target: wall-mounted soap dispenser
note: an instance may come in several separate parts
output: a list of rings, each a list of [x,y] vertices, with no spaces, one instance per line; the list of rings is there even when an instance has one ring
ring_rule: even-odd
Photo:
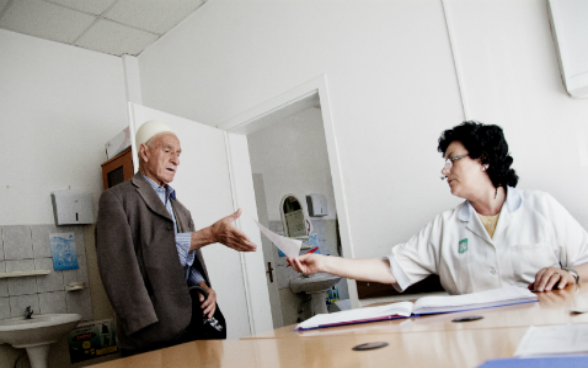
[[[87,224],[94,223],[91,194],[86,192],[73,190],[61,190],[59,191],[55,191],[51,194],[56,225]]]

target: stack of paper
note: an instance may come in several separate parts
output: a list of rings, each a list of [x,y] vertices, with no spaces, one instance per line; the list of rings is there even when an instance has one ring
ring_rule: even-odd
[[[504,288],[463,295],[453,296],[425,297],[418,300],[414,303],[408,302],[393,303],[385,306],[364,308],[327,314],[319,314],[298,325],[297,330],[303,330],[377,321],[415,316],[422,314],[433,314],[454,312],[478,309],[538,301],[538,297],[526,288],[513,286],[509,286]]]

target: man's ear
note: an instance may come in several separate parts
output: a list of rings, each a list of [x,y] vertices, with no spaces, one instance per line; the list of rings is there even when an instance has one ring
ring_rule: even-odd
[[[148,162],[148,151],[149,147],[145,144],[141,144],[139,148],[139,156],[142,160],[144,162]]]

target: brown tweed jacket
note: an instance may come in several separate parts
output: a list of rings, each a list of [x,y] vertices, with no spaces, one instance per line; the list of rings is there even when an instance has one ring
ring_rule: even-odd
[[[117,319],[117,335],[119,347],[126,349],[138,349],[173,339],[179,335],[190,323],[192,303],[185,278],[185,269],[181,266],[175,243],[173,221],[164,205],[142,174],[137,174],[131,179],[103,192],[100,198],[98,217],[96,225],[96,246],[99,268],[104,287],[116,313]],[[179,201],[172,201],[179,227],[185,231],[194,231],[194,225],[189,211]],[[200,250],[197,249],[195,265],[209,284],[208,276]]]

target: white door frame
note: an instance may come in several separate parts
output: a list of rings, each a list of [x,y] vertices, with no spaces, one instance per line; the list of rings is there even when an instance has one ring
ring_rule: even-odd
[[[320,101],[331,173],[341,237],[343,257],[354,258],[351,233],[349,222],[348,209],[338,147],[336,137],[335,128],[332,117],[330,103],[328,96],[327,76],[324,74],[271,99],[218,125],[217,128],[235,134],[246,135],[264,127],[266,123],[261,118],[303,99],[318,93]],[[351,304],[353,308],[359,307],[356,284],[353,280],[347,280]],[[253,287],[256,282],[266,284],[265,278],[258,280],[246,276],[245,280],[249,287]],[[248,261],[243,253],[241,256],[244,272],[252,269],[253,265],[248,265]],[[239,198],[236,193],[234,197],[235,206],[240,207]],[[253,293],[247,292],[247,298],[251,298]],[[230,140],[227,145],[230,151]],[[231,174],[232,180],[235,175]],[[232,185],[238,186],[237,182]]]

